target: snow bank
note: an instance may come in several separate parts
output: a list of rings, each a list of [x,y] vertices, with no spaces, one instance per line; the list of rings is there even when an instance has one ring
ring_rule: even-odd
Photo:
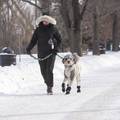
[[[34,59],[27,55],[22,55],[21,58],[22,58],[20,63],[19,58],[19,56],[17,56],[17,65],[15,66],[13,65],[4,67],[0,67],[0,93],[3,94],[19,93],[25,91],[29,91],[30,89],[28,88],[36,88],[36,86],[45,86],[43,82],[43,79],[41,75],[40,70],[38,63],[38,61],[34,60]],[[120,52],[109,52],[109,53],[98,56],[87,55],[82,57],[81,56],[80,63],[82,69],[81,70],[81,75],[84,76],[84,74],[88,74],[93,71],[98,70],[104,67],[112,67],[112,66],[120,64]],[[54,78],[56,81],[56,83],[63,80],[64,76],[63,75],[64,67],[62,63],[62,61],[57,55],[56,60],[54,72]],[[64,56],[66,53],[65,54],[61,53],[60,56]]]
[[[101,69],[105,67],[110,67],[120,64],[120,59],[119,61],[120,57],[120,52],[107,52],[107,54],[101,54],[100,56],[94,55],[95,56],[91,55],[83,56],[81,59],[82,73],[85,73],[92,72],[92,71]]]

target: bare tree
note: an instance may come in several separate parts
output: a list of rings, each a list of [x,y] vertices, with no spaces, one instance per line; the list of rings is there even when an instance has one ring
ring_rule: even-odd
[[[99,17],[98,19],[97,7],[95,7],[93,15],[93,55],[99,55],[99,44],[98,31],[98,26],[99,20],[98,22]]]
[[[17,30],[19,28],[17,27],[18,25],[20,30],[21,28],[21,43],[22,49],[20,50],[24,52],[25,44],[24,44],[28,39],[31,34],[33,28],[31,20],[32,16],[31,15],[31,19],[29,16],[27,12],[23,6],[21,8],[21,2],[13,0],[5,0],[2,2],[0,2],[1,3],[3,4],[0,4],[0,19],[1,17],[0,22],[0,46],[1,44],[0,48],[5,47],[3,46],[8,46],[12,48],[18,53],[19,37]],[[23,9],[24,11],[24,12],[22,11]]]
[[[118,25],[118,20],[119,22],[118,17],[118,16],[116,12],[114,12],[112,16],[113,16],[113,22],[112,35],[113,33],[112,38],[113,36],[112,40],[113,46],[112,50],[114,51],[118,51],[119,49],[119,41],[120,43],[118,36],[118,28],[119,30]]]
[[[88,0],[84,1],[84,4],[81,10],[79,0],[68,0],[70,1],[65,0],[61,0],[61,12],[65,25],[66,30],[68,34],[68,38],[70,41],[70,47],[72,52],[76,52],[80,55],[82,55],[81,49],[82,43],[81,36],[80,38],[81,28],[81,24],[83,17],[85,11],[87,6]]]
[[[84,29],[87,28],[85,32],[87,33],[86,36],[91,38],[90,41],[89,40],[91,46],[90,46],[93,50],[93,54],[99,55],[98,45],[102,43],[106,47],[109,42],[111,45],[111,40],[115,42],[117,39],[119,41],[120,36],[119,21],[119,13],[120,9],[119,4],[120,6],[120,1],[108,0],[89,0],[88,6],[87,9],[85,16],[85,19],[83,21],[84,25],[83,27]],[[113,13],[116,13],[117,17],[116,23],[113,22],[115,22],[114,20]],[[117,44],[115,43],[114,44],[119,45],[118,41]],[[116,35],[116,39],[115,41],[115,37]],[[95,25],[96,23],[97,25]],[[94,27],[96,26],[96,28]],[[118,25],[115,25],[116,24]],[[91,26],[92,25],[94,26]]]
[[[35,0],[35,3],[34,3],[29,0],[21,0],[24,2],[31,4],[31,5],[37,7],[35,8],[39,9],[40,12],[42,12],[42,14],[49,14],[50,6],[51,2],[50,4],[50,0]],[[37,4],[38,3],[40,4]]]

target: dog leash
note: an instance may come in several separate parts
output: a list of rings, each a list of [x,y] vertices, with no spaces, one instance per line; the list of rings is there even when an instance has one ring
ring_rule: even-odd
[[[63,57],[57,54],[58,57],[62,59],[63,59]]]
[[[29,55],[36,60],[41,61],[43,61],[47,59],[51,56],[52,56],[52,53],[43,58],[38,58],[34,56],[31,54]]]
[[[47,59],[51,56],[52,56],[52,53],[43,58],[38,58],[34,56],[31,54],[29,55],[36,60],[43,61]],[[63,59],[63,57],[57,54],[58,57],[62,59]]]

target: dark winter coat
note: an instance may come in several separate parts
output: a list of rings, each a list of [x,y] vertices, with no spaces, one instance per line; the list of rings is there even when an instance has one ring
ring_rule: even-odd
[[[51,53],[52,53],[52,50],[53,52],[50,42],[49,44],[51,37],[54,44],[54,48],[56,51],[59,47],[61,42],[61,37],[58,31],[55,27],[54,25],[50,24],[47,26],[45,26],[41,23],[43,22],[41,22],[34,32],[30,43],[27,48],[27,51],[31,51],[31,50],[37,43],[38,56],[41,57],[45,57]]]

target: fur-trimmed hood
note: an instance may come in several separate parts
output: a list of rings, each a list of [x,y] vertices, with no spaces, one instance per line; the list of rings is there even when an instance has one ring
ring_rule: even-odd
[[[44,16],[39,16],[41,17],[37,18],[36,23],[37,25],[41,22],[45,21],[54,25],[56,25],[56,21],[53,17],[46,15],[42,15]]]

